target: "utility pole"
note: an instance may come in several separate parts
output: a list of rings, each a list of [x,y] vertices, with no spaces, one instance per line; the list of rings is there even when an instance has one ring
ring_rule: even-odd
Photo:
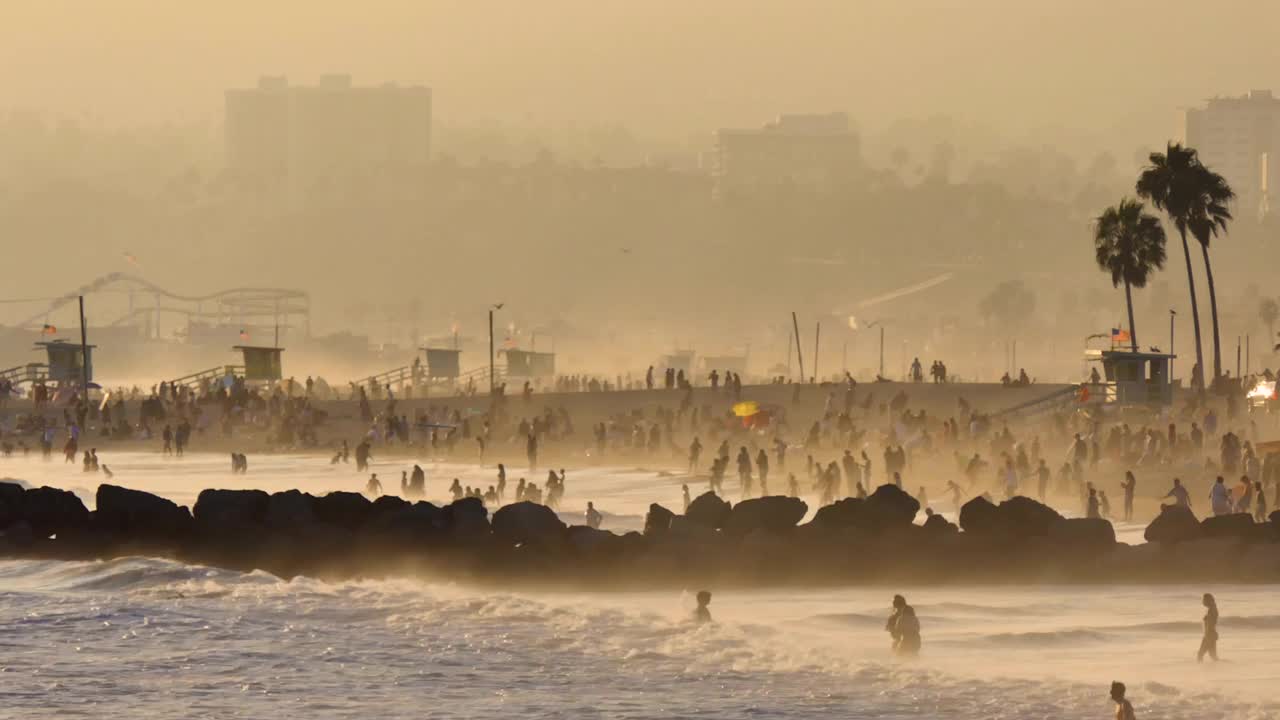
[[[793,310],[793,328],[795,336],[796,351],[801,377],[801,383],[803,383],[806,376],[804,370],[800,339],[798,328],[798,321],[796,313]]]
[[[1176,311],[1170,308],[1170,334],[1169,353],[1172,357],[1175,353],[1174,344],[1174,332]],[[1172,381],[1174,374],[1173,368],[1174,360],[1171,356],[1169,363],[1169,368],[1170,381]]]
[[[813,363],[814,374],[813,379],[815,383],[819,382],[818,371],[819,350],[820,330],[821,325],[819,320],[815,328],[815,349]]]
[[[489,368],[489,392],[492,397],[495,387],[495,373],[494,364],[495,360],[494,339],[493,325],[494,315],[494,311],[490,309],[488,315],[489,347],[489,357],[490,361]]]
[[[84,299],[82,294],[79,298],[79,307],[82,359],[81,357],[82,371],[82,398],[87,406],[88,402],[89,369],[90,359],[87,346],[87,333],[84,308]]]
[[[880,346],[879,369],[879,375],[883,378],[884,372],[884,327],[882,323],[880,326]]]

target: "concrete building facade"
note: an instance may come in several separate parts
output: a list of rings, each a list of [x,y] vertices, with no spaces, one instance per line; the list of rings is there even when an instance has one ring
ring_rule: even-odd
[[[225,97],[225,135],[228,168],[233,172],[282,181],[295,188],[330,177],[358,177],[388,170],[425,164],[429,158],[432,123],[432,90],[421,86],[355,86],[346,75],[323,76],[316,86],[293,86],[284,77],[262,77],[255,88],[227,90]]]
[[[1268,90],[1253,90],[1242,96],[1211,98],[1204,107],[1188,109],[1182,112],[1181,140],[1188,146],[1197,150],[1202,161],[1212,169],[1225,177],[1237,194],[1237,202],[1234,212],[1238,218],[1265,216],[1270,210],[1276,180],[1280,171],[1280,100]]]

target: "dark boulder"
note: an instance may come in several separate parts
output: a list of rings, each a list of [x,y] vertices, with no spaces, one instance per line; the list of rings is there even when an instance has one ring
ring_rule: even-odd
[[[1017,537],[1043,537],[1048,535],[1055,524],[1064,519],[1062,515],[1048,506],[1024,496],[1016,496],[1002,502],[997,508],[999,521],[1007,534]]]
[[[606,557],[613,556],[621,552],[625,542],[624,538],[604,530],[596,529],[581,525],[574,525],[567,528],[566,535],[571,546],[581,555],[591,557]]]
[[[566,527],[554,511],[547,506],[525,501],[507,505],[494,512],[491,523],[494,535],[508,542],[517,544],[536,543],[544,543],[559,540],[563,538]]]
[[[6,482],[0,482],[0,530],[11,524],[19,521],[22,517],[22,501],[25,489],[19,484]]]
[[[934,513],[928,517],[923,525],[924,532],[930,537],[936,538],[943,537],[949,537],[959,533],[959,527],[947,520],[940,514]]]
[[[180,507],[170,500],[140,491],[102,483],[97,489],[95,521],[103,528],[130,537],[157,539],[162,538],[179,538],[189,533],[192,527],[192,516],[185,507]]]
[[[1202,536],[1203,531],[1200,523],[1190,509],[1179,505],[1167,505],[1162,507],[1160,513],[1145,529],[1144,537],[1148,542],[1163,543],[1173,543],[1189,541],[1198,539]]]
[[[445,529],[456,537],[468,537],[488,534],[490,530],[487,510],[480,499],[472,497],[454,501],[442,509],[442,518]]]
[[[89,512],[80,499],[72,492],[49,487],[25,489],[22,500],[23,519],[29,524],[35,536],[42,538],[54,534],[83,529],[89,521]]]
[[[962,505],[959,515],[959,525],[966,534],[981,534],[987,529],[995,526],[999,513],[997,507],[984,496],[977,496]]]
[[[645,518],[644,533],[645,537],[653,537],[663,535],[668,532],[675,514],[657,503],[652,503]]]
[[[828,505],[819,508],[808,525],[825,529],[838,529],[856,527],[862,512],[863,500],[856,498],[845,498]]]
[[[862,505],[862,515],[859,519],[859,525],[863,528],[874,530],[883,530],[911,525],[920,509],[920,504],[914,497],[895,485],[886,484],[879,487],[869,495]]]
[[[1062,518],[1049,527],[1048,539],[1057,546],[1095,550],[1108,548],[1117,544],[1114,528],[1110,521],[1100,518]]]
[[[718,496],[713,492],[709,491],[700,495],[692,501],[685,515],[692,522],[713,529],[720,529],[725,527],[729,520],[732,509],[730,503]]]
[[[312,505],[314,515],[319,522],[352,530],[358,529],[372,516],[373,504],[362,494],[353,492],[335,491],[314,499]]]
[[[798,498],[783,496],[770,496],[766,497],[747,499],[732,507],[728,520],[724,527],[725,531],[737,535],[745,535],[755,530],[772,531],[777,532],[795,527],[807,512],[807,504]],[[685,515],[692,521],[691,515]]]
[[[200,492],[193,510],[193,515],[197,526],[207,530],[232,530],[262,524],[267,514],[270,497],[266,492],[259,490],[235,490],[207,489]]]
[[[389,495],[382,495],[372,502],[372,514],[375,518],[387,514],[392,514],[410,506],[411,503],[397,496]]]
[[[316,520],[313,509],[315,498],[309,494],[303,493],[297,490],[290,490],[270,495],[266,512],[266,524],[274,531],[284,531],[306,527],[312,525]]]
[[[1256,527],[1252,517],[1249,513],[1235,513],[1224,515],[1208,517],[1201,521],[1202,535],[1207,538],[1226,538],[1253,539],[1257,536]]]
[[[442,509],[428,502],[420,501],[412,504],[406,502],[394,509],[385,508],[372,519],[366,529],[373,534],[387,536],[406,542],[420,542],[436,536],[444,530],[444,515]]]
[[[1048,506],[1023,496],[1015,496],[995,506],[984,497],[975,498],[961,507],[960,524],[966,533],[978,537],[1008,539],[1023,539],[1035,537],[1047,537],[1055,524],[1064,518]]]

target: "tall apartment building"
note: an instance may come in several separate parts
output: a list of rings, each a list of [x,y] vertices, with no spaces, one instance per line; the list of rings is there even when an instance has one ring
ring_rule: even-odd
[[[228,167],[236,172],[283,181],[299,189],[314,181],[336,176],[359,177],[398,167],[410,167],[427,163],[430,151],[432,97],[430,88],[418,86],[354,86],[347,75],[324,75],[316,86],[293,86],[284,77],[262,77],[255,88],[228,90],[225,95],[225,135]]]
[[[1268,90],[1253,90],[1242,96],[1210,99],[1205,107],[1184,110],[1182,117],[1182,140],[1188,146],[1197,150],[1202,161],[1212,169],[1225,177],[1237,194],[1237,203],[1234,211],[1237,217],[1261,217],[1270,211],[1271,197],[1280,172],[1280,101]]]
[[[856,174],[861,167],[859,137],[850,130],[847,113],[781,115],[778,120],[757,129],[721,129],[716,134],[716,145],[712,170],[716,180],[717,190],[721,192],[786,184],[816,189],[830,186]]]

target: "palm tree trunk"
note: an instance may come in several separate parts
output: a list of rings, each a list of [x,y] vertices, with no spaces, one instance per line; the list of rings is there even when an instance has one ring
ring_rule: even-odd
[[[1221,377],[1221,364],[1219,322],[1216,301],[1216,292],[1207,245],[1201,245],[1206,274],[1211,306],[1211,315],[1213,334],[1214,364],[1214,381]]]
[[[1192,266],[1191,264],[1185,229],[1179,229],[1182,244],[1187,273],[1193,323],[1195,350],[1197,362],[1197,370],[1201,384],[1201,390],[1203,390],[1203,381],[1204,369],[1201,334],[1197,299]],[[1197,377],[1193,374],[1192,379],[1193,385],[1196,381]]]
[[[1134,353],[1138,352],[1138,343],[1134,321],[1134,315],[1130,284],[1127,279],[1125,283],[1127,310],[1128,310],[1129,328],[1131,339],[1131,346]]]

